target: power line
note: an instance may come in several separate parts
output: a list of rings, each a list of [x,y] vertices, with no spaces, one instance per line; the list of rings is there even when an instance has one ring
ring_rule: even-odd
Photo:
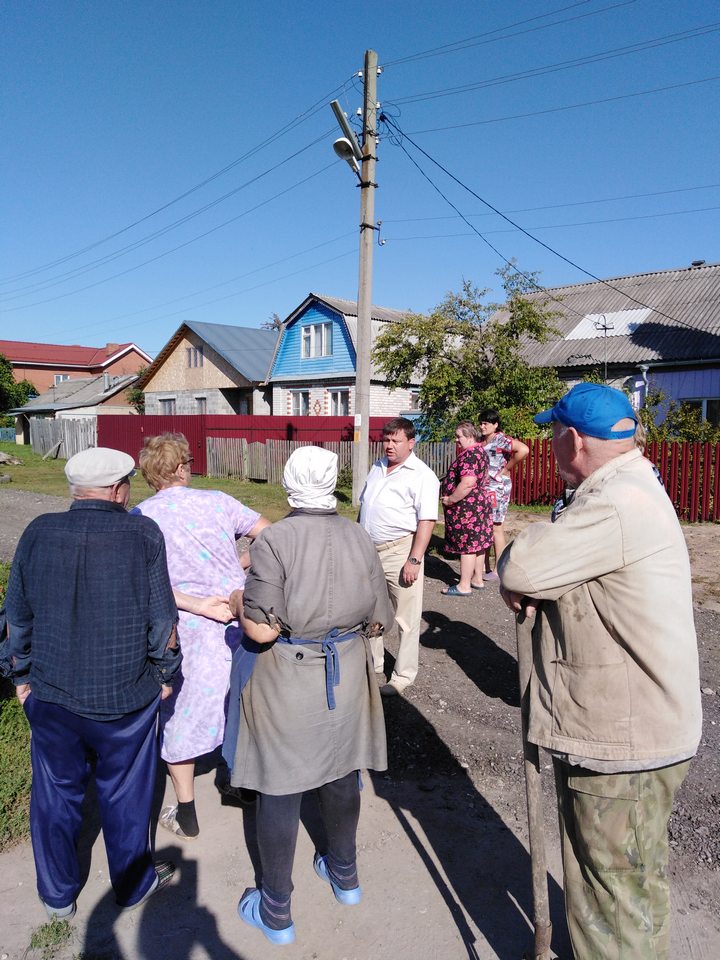
[[[575,109],[645,96],[720,80],[720,75],[686,82],[615,96],[536,111],[450,125],[411,131],[412,135],[417,135],[509,121],[528,118]]]
[[[39,292],[76,278],[117,259],[159,238],[199,216],[267,176],[328,137],[334,128],[331,128],[312,141],[254,177],[216,199],[161,228],[111,253],[59,275],[15,290],[11,290],[0,296],[0,301],[9,302],[29,292]]]
[[[385,68],[432,57],[459,52],[477,45],[489,43],[558,25],[588,16],[592,16],[614,7],[628,5],[624,3],[619,3],[595,12],[568,18],[500,37],[492,36],[507,30],[543,19],[587,4],[591,0],[580,0],[580,1],[537,16],[518,21],[499,28],[413,54],[385,62],[382,66]],[[629,3],[637,0],[628,0]]]
[[[345,90],[353,78],[353,75],[322,97],[251,149],[222,168],[176,197],[170,200],[129,224],[110,234],[80,249],[42,265],[15,275],[0,279],[0,283],[11,283],[59,265],[85,253],[123,234],[181,201],[227,173],[265,148],[327,106],[328,99]]]
[[[459,94],[525,79],[534,78],[548,74],[621,57],[700,37],[717,31],[720,27],[720,22],[714,22],[686,31],[665,35],[649,40],[614,48],[594,54],[533,68],[472,83],[399,98],[392,101],[396,105],[421,102]]]
[[[631,199],[641,199],[658,196],[715,188],[720,187],[720,183],[707,184],[639,194],[623,195],[582,201],[578,201],[561,204],[545,205],[527,208],[518,208],[504,211],[506,213],[517,213],[532,212],[612,202]],[[384,218],[383,224],[394,223],[415,222],[454,219],[454,217],[444,216],[436,217],[406,218]],[[492,212],[480,214],[467,214],[472,218],[493,216]]]
[[[21,306],[7,308],[5,312],[12,312],[27,309],[71,296],[118,278],[165,257],[205,237],[255,211],[304,184],[334,166],[336,161],[333,161],[289,187],[264,200],[247,210],[172,248],[142,262],[117,273],[80,288],[49,298]]]
[[[401,140],[396,142],[422,175],[479,237],[507,264],[516,272],[532,283],[537,289],[557,302],[562,303],[551,296],[548,290],[538,284],[532,277],[520,270],[487,240],[446,196],[425,172],[408,152],[403,144],[405,140],[456,183],[516,229],[551,253],[590,278],[600,283],[634,303],[651,310],[658,315],[670,320],[674,323],[693,329],[691,325],[667,314],[658,308],[642,301],[621,290],[608,281],[601,278],[562,254],[518,224],[456,177],[446,168],[403,132],[393,120],[382,115],[381,119],[397,132]],[[568,305],[564,305],[565,309],[569,309],[579,315],[579,311],[575,310]]]
[[[624,222],[645,220],[720,210],[720,206],[711,206],[701,208],[622,217],[557,224],[547,224],[535,225],[530,229],[537,230],[550,230]],[[468,236],[468,233],[454,233],[404,237],[385,236],[386,241],[396,241],[422,239],[448,238]],[[483,230],[483,236],[516,232],[518,228],[513,227],[508,229]],[[383,221],[384,225],[390,221]]]

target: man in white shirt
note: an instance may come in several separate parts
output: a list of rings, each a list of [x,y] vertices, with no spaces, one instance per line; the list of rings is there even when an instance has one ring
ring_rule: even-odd
[[[391,680],[380,688],[383,695],[390,696],[398,694],[414,682],[418,670],[420,626],[422,614],[424,558],[438,515],[439,481],[431,469],[414,455],[415,429],[411,420],[396,417],[383,426],[383,441],[384,457],[377,461],[370,470],[361,497],[360,523],[375,543],[384,572],[399,631],[399,648]],[[381,636],[371,639],[375,670],[379,675],[384,670],[384,645]]]

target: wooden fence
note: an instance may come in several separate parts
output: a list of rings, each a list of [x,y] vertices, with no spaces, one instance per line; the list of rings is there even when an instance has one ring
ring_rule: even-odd
[[[663,483],[680,519],[691,522],[704,521],[720,521],[720,444],[676,443],[650,444],[645,454],[658,468]],[[293,450],[308,443],[303,441],[269,440],[265,443],[248,442],[245,438],[207,438],[208,476],[231,477],[281,483],[284,465]],[[513,502],[517,505],[551,505],[563,489],[549,439],[534,439],[526,441],[530,449],[530,456],[513,470]],[[456,455],[455,443],[417,442],[415,451],[419,458],[428,464],[438,476],[443,477]],[[352,443],[348,441],[322,442],[315,444],[338,453],[340,470],[351,469]],[[382,443],[374,442],[369,445],[370,464],[382,455]]]
[[[60,419],[54,420],[35,417],[30,417],[30,440],[33,451],[44,456],[55,448],[54,455],[66,459],[88,448],[97,446],[97,438],[96,417],[90,417],[76,420],[70,419]]]
[[[268,440],[264,443],[248,442],[245,438],[210,437],[206,439],[208,477],[236,477],[240,479],[266,480],[270,483],[281,483],[285,463],[292,452],[299,447],[309,445],[308,441]],[[416,454],[430,466],[438,476],[444,475],[455,456],[455,444],[421,442],[416,445]],[[336,453],[339,460],[339,472],[351,469],[353,444],[349,441],[320,441],[316,445]],[[382,456],[382,443],[373,441],[369,446],[369,463]]]

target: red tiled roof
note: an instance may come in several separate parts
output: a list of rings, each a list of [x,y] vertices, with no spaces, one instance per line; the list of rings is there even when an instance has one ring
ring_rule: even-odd
[[[60,365],[74,365],[88,368],[102,364],[109,358],[135,345],[131,343],[119,344],[109,344],[104,347],[88,347],[76,345],[63,345],[4,340],[0,340],[0,353],[6,356],[13,363],[36,363]]]

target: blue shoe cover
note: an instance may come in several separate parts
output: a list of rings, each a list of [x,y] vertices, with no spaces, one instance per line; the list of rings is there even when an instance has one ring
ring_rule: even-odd
[[[346,905],[358,905],[361,899],[361,888],[359,885],[350,889],[343,889],[336,884],[331,877],[328,869],[325,856],[316,854],[314,860],[314,868],[316,873],[321,879],[330,884],[336,899],[340,903]]]
[[[258,928],[270,942],[280,945],[289,944],[295,941],[295,928],[293,924],[286,928],[277,930],[269,927],[263,923],[260,914],[261,891],[256,888],[250,888],[243,895],[238,904],[238,914],[243,921],[249,925]]]

